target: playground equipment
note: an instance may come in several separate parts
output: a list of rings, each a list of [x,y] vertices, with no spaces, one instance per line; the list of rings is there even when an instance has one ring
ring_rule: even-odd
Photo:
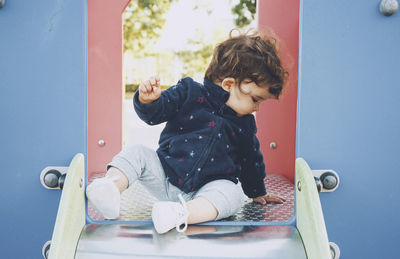
[[[0,72],[1,172],[0,190],[2,229],[0,236],[2,258],[39,258],[44,243],[51,239],[51,244],[42,250],[51,257],[61,251],[68,257],[88,255],[101,243],[96,259],[107,257],[108,241],[120,245],[140,240],[143,254],[154,249],[171,253],[183,244],[206,257],[206,251],[197,251],[196,244],[206,244],[206,237],[220,247],[226,245],[236,247],[250,239],[259,241],[254,257],[277,253],[277,247],[287,247],[285,256],[290,257],[289,250],[312,258],[312,251],[322,251],[330,258],[329,248],[342,258],[398,258],[400,189],[396,180],[400,163],[398,155],[400,124],[398,74],[400,55],[400,18],[396,0],[317,1],[313,0],[257,1],[258,28],[270,27],[279,36],[285,65],[289,67],[290,77],[288,88],[282,100],[263,105],[257,115],[261,148],[267,163],[268,184],[275,180],[271,176],[279,174],[283,183],[289,183],[293,196],[291,215],[278,222],[269,217],[278,206],[256,209],[255,219],[249,221],[246,214],[237,215],[242,221],[231,220],[202,225],[186,236],[172,232],[164,237],[154,236],[147,212],[148,203],[136,204],[143,207],[143,219],[137,221],[129,203],[123,214],[128,221],[101,221],[84,201],[84,187],[121,148],[122,116],[122,36],[121,15],[129,0],[74,0],[10,1],[0,0]],[[340,179],[331,174],[322,176],[325,171],[301,170],[309,180],[302,180],[296,157],[302,157],[313,169],[332,168],[340,175]],[[318,233],[323,240],[313,249],[306,232]],[[305,224],[324,220],[326,227]],[[310,213],[322,206],[324,216]],[[312,221],[304,220],[304,215],[319,215]],[[338,245],[328,244],[324,232]],[[69,233],[68,239],[60,234],[60,228]],[[50,184],[45,189],[38,179],[43,170],[42,184]],[[338,189],[332,188],[335,182],[340,183]],[[121,248],[119,252],[134,253]],[[199,234],[198,230],[213,233]],[[64,191],[53,190],[62,186]],[[71,209],[71,199],[76,199]],[[77,216],[68,220],[74,212]]]
[[[271,191],[288,197],[287,204],[279,205],[261,206],[247,201],[242,210],[234,217],[223,221],[213,222],[192,226],[183,234],[173,230],[164,235],[157,234],[152,226],[150,213],[151,209],[148,194],[137,186],[130,187],[133,191],[127,190],[130,199],[122,200],[121,219],[126,221],[112,221],[104,222],[97,220],[86,222],[85,198],[83,184],[84,180],[84,160],[82,154],[77,154],[68,169],[57,215],[57,219],[51,242],[46,242],[43,251],[44,258],[122,258],[128,256],[132,258],[141,258],[145,257],[156,258],[168,257],[177,258],[308,258],[339,258],[340,252],[336,244],[329,244],[315,179],[311,170],[305,161],[300,158],[296,160],[296,212],[292,211],[294,186],[284,178],[279,176],[271,176],[266,180],[267,188]],[[329,181],[322,180],[322,185],[329,189],[334,189],[338,186],[332,186]],[[265,218],[274,214],[274,206],[284,207],[275,212],[277,218],[271,219]],[[129,215],[129,207],[133,207],[134,215]],[[284,213],[285,207],[289,205],[289,213]],[[92,212],[92,217],[99,218]],[[47,174],[41,174],[44,179]],[[55,168],[48,171],[53,173]],[[132,197],[137,200],[132,202]],[[329,176],[333,173],[328,171]]]

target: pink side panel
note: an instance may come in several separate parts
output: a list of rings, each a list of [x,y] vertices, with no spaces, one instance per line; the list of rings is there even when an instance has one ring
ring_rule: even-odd
[[[283,1],[269,0],[258,1],[258,26],[260,30],[267,30],[271,29],[276,35],[279,40],[280,54],[284,66],[289,72],[289,80],[284,94],[279,101],[268,101],[262,104],[259,111],[256,115],[258,130],[258,136],[260,140],[261,148],[265,158],[266,168],[267,173],[279,174],[283,175],[294,182],[295,162],[296,122],[297,98],[298,66],[299,18],[299,0],[287,0]],[[270,142],[275,142],[277,145],[275,149],[270,148]]]
[[[122,147],[122,77],[122,41],[123,37],[122,24],[122,13],[130,0],[87,0],[88,52],[88,149],[88,173],[89,177],[93,172],[105,171],[106,164],[111,161],[112,157],[120,151]],[[105,146],[101,147],[98,143],[99,140],[105,140]]]

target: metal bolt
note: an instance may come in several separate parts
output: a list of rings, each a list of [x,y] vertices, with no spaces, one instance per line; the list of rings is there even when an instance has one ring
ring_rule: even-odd
[[[330,190],[334,189],[338,184],[338,180],[336,176],[331,172],[328,171],[321,175],[321,181],[324,188]]]
[[[48,241],[43,245],[42,250],[42,254],[43,258],[47,259],[49,254],[51,244],[51,240]]]
[[[51,172],[47,173],[44,177],[44,182],[48,187],[52,188],[56,188],[58,186],[58,182],[60,175],[58,172],[58,171],[53,170],[59,174],[56,174]]]
[[[102,147],[105,146],[105,141],[101,139],[101,140],[98,141],[98,145]]]
[[[399,7],[397,0],[382,0],[379,6],[379,9],[382,14],[386,16],[390,16],[397,12]]]
[[[302,182],[298,181],[297,186],[298,191],[301,191],[301,183]]]
[[[314,176],[314,178],[318,192],[321,192],[323,185],[320,178]]]
[[[44,176],[43,178],[43,182],[46,188],[58,188],[59,186],[59,179],[60,179],[62,175],[59,170],[54,169],[50,169],[52,170],[47,171]]]
[[[80,188],[84,187],[83,186],[83,178],[81,176],[80,181]]]
[[[276,142],[271,142],[270,145],[271,150],[272,149],[276,149],[277,147],[277,146]]]
[[[340,257],[340,249],[338,245],[333,242],[329,242],[330,249],[332,257],[332,259],[339,259]]]

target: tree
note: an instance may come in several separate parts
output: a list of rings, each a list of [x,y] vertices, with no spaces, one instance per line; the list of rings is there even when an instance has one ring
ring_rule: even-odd
[[[235,16],[234,21],[235,25],[239,27],[240,28],[244,27],[249,24],[254,20],[256,11],[256,0],[240,0],[238,4],[237,4],[232,8],[232,12]]]
[[[210,61],[211,57],[213,53],[213,44],[206,44],[202,42],[191,40],[189,40],[188,44],[192,44],[200,47],[196,50],[183,50],[176,53],[179,58],[183,61],[183,66],[182,77],[190,76],[193,77],[199,73],[205,74],[204,73]]]
[[[220,42],[224,40],[227,34],[226,27],[219,25],[215,25],[212,29],[207,32],[207,34],[198,28],[194,29],[196,33],[194,37],[190,39],[188,39],[187,44],[190,48],[183,50],[177,51],[176,54],[182,61],[183,65],[182,73],[182,77],[189,76],[194,77],[199,76],[203,76],[211,60],[214,51],[214,47]],[[212,37],[206,37],[210,35],[211,33]]]
[[[166,14],[168,13],[171,3],[175,0],[132,0],[126,9],[123,16],[124,26],[124,51],[131,50],[134,54],[143,53],[150,44],[160,37],[161,31],[166,21]]]

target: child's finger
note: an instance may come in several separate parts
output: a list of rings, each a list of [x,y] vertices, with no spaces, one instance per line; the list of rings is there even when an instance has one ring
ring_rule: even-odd
[[[147,90],[144,84],[142,84],[144,83],[140,84],[139,89],[139,93],[141,93],[146,94],[147,92]]]
[[[154,76],[149,79],[152,86],[153,87],[159,87],[160,79],[158,76]]]
[[[285,197],[277,196],[283,203],[284,201],[285,203],[286,199]]]
[[[148,93],[150,93],[152,91],[152,87],[149,80],[147,81],[146,82],[145,80],[144,85]]]
[[[153,88],[153,93],[157,96],[159,96],[161,93],[161,88],[158,86],[157,86]]]
[[[160,78],[157,74],[155,77],[155,78],[157,86],[160,86]]]
[[[286,200],[283,198],[278,196],[272,195],[274,196],[269,196],[268,199],[271,203],[272,202],[282,203]]]
[[[153,86],[156,85],[156,80],[154,76],[152,76],[151,78],[150,76],[149,82],[150,80],[150,84]]]
[[[257,203],[259,203],[263,205],[267,204],[266,203],[266,201],[262,198],[256,197],[258,198],[254,198],[253,201]]]

